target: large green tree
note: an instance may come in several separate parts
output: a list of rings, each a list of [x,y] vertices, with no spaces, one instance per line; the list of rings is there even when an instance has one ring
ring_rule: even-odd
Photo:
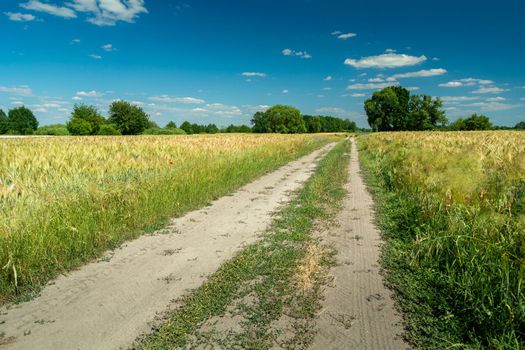
[[[8,126],[7,120],[7,116],[1,108],[0,110],[0,134],[4,134],[7,132]]]
[[[415,131],[422,130],[429,130],[433,129],[437,126],[442,126],[446,125],[448,121],[442,108],[442,101],[438,98],[435,99],[428,95],[414,95],[410,97],[408,121],[405,130],[411,130]]]
[[[382,131],[407,130],[409,122],[409,106],[410,94],[408,90],[399,86],[392,86],[373,93],[372,98],[365,101],[365,110],[367,114],[369,124],[374,131]]]
[[[310,116],[304,115],[306,116],[303,116],[305,123],[306,128],[308,133],[317,133],[321,132],[321,118],[318,116]]]
[[[7,121],[7,128],[9,133],[13,133],[23,135],[28,135],[34,133],[38,127],[38,122],[36,118],[31,110],[23,106],[9,110]]]
[[[73,135],[94,135],[98,134],[101,126],[106,123],[105,118],[100,114],[95,106],[81,104],[79,105],[75,105],[73,110],[71,116],[70,120],[67,125],[68,131]]]
[[[254,125],[254,132],[264,132],[287,133],[302,133],[306,132],[306,128],[304,120],[299,110],[291,106],[277,105],[270,108],[264,113],[260,112],[256,113],[251,121]]]
[[[108,119],[110,123],[114,124],[123,135],[136,135],[142,133],[149,125],[149,117],[143,110],[143,109],[126,101],[121,100],[115,101],[111,104],[109,109],[110,115]]]

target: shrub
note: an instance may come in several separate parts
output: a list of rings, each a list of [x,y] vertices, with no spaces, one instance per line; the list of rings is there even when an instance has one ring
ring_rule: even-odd
[[[70,123],[69,121],[68,125],[68,129],[71,134],[76,135],[94,135],[98,134],[99,129],[106,121],[100,114],[95,106],[80,104],[82,105],[75,105],[71,115]],[[86,134],[86,126],[89,125],[89,130]],[[82,120],[87,123],[77,122],[78,120]],[[69,126],[71,123],[71,129]],[[83,127],[79,127],[80,124]]]
[[[109,121],[115,125],[123,135],[135,135],[143,133],[150,125],[149,117],[143,110],[143,109],[126,101],[121,100],[113,102],[110,106],[110,114]]]
[[[81,136],[86,135],[91,135],[92,131],[92,125],[87,121],[83,119],[77,118],[73,118],[68,122],[67,127],[68,131],[73,135],[77,135]]]
[[[38,135],[46,135],[61,136],[65,136],[70,135],[70,134],[65,124],[55,124],[53,125],[48,125],[40,127],[36,130],[35,134]]]
[[[110,136],[111,135],[121,135],[120,131],[117,129],[115,125],[111,124],[103,124],[105,125],[101,125],[98,132],[98,135]]]
[[[176,128],[148,128],[142,133],[145,135],[185,135],[186,133],[184,130]]]

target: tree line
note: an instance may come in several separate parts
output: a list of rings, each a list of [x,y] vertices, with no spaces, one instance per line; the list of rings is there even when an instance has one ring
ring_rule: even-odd
[[[119,100],[112,103],[109,107],[109,114],[106,119],[95,106],[82,104],[74,105],[68,124],[58,124],[48,125],[38,128],[39,123],[32,111],[24,106],[11,109],[7,115],[0,109],[0,134],[36,135],[80,135],[136,135],[141,134],[158,135],[236,133],[268,133],[272,132],[283,133],[308,133],[356,131],[356,124],[351,121],[329,116],[303,116],[295,107],[278,105],[270,108],[265,112],[256,112],[252,120],[253,127],[245,125],[230,125],[224,128],[220,128],[215,124],[211,123],[206,125],[184,121],[179,127],[172,121],[162,128],[152,121],[142,108],[127,101]]]
[[[409,91],[405,88],[400,86],[390,86],[374,93],[371,98],[365,101],[364,106],[368,119],[368,123],[373,131],[411,131],[434,130],[448,130],[452,131],[471,130],[479,130],[512,129],[507,127],[501,127],[493,125],[489,118],[483,115],[474,114],[467,118],[460,118],[450,124],[442,108],[442,101],[438,98],[434,98],[428,95],[411,95]],[[517,124],[514,129],[525,129],[525,121]]]

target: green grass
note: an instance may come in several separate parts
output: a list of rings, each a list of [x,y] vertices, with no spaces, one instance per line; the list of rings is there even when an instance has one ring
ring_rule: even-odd
[[[387,242],[383,252],[382,264],[387,270],[388,283],[396,290],[399,304],[405,316],[408,338],[418,349],[525,349],[525,231],[523,206],[524,182],[519,173],[523,149],[518,146],[522,140],[511,138],[520,135],[491,133],[479,134],[399,133],[371,135],[359,138],[361,164],[368,183],[374,194],[379,216],[379,223]]]
[[[329,225],[329,220],[340,206],[345,194],[344,187],[347,175],[349,142],[343,140],[321,160],[315,173],[307,182],[290,204],[281,210],[273,224],[261,240],[247,247],[226,263],[203,285],[178,301],[179,306],[167,315],[164,323],[138,342],[135,349],[170,349],[208,344],[214,348],[270,349],[276,343],[285,348],[306,349],[312,340],[315,333],[313,321],[320,306],[321,285],[326,282],[326,271],[333,263],[333,252],[319,244],[312,236],[315,224]],[[283,328],[275,325],[285,319],[294,331],[286,334],[281,333]],[[228,330],[219,328],[234,314],[236,327]]]
[[[169,218],[199,207],[242,186],[255,178],[307,153],[329,142],[328,137],[277,135],[218,135],[208,136],[157,137],[153,136],[127,137],[102,137],[0,140],[0,251],[0,304],[15,300],[25,300],[38,292],[42,286],[61,272],[70,270],[99,257],[104,251],[117,247],[123,242],[161,227]]]

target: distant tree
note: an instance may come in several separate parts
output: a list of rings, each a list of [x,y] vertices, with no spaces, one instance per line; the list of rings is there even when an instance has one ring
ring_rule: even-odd
[[[38,127],[38,122],[31,110],[23,106],[9,110],[7,121],[8,132],[16,134],[25,135],[33,134]]]
[[[104,117],[102,117],[95,106],[89,105],[81,104],[79,105],[75,105],[73,111],[72,111],[70,120],[67,125],[68,131],[73,135],[94,135],[98,134],[101,125],[105,124],[106,121]],[[89,128],[86,129],[86,127],[89,123]],[[79,121],[81,120],[87,122],[85,123]],[[81,134],[76,133],[81,131]]]
[[[488,117],[482,115],[474,114],[470,117],[465,119],[460,118],[451,124],[449,127],[452,130],[490,130],[494,128]]]
[[[194,133],[193,130],[191,123],[187,122],[189,121],[185,121],[181,124],[180,128],[186,132],[186,134],[192,134]]]
[[[155,121],[149,120],[148,123],[147,128],[160,128],[160,127]]]
[[[101,125],[98,132],[98,135],[108,136],[115,135],[121,135],[121,133],[115,125],[111,124],[103,124],[105,125]]]
[[[514,128],[515,129],[521,130],[525,130],[525,121],[520,121],[522,122],[517,123]]]
[[[211,134],[215,134],[219,132],[219,131],[218,127],[214,124],[208,124],[205,129],[206,133]]]
[[[172,121],[170,121],[170,123],[169,121],[165,127],[166,128],[171,129],[169,128],[176,129],[177,127],[177,125]]]
[[[249,126],[243,125],[237,126],[232,124],[222,130],[222,132],[231,133],[251,133],[252,131],[252,130]]]
[[[110,105],[109,111],[110,115],[108,121],[116,126],[119,131],[124,135],[136,135],[142,133],[149,125],[149,117],[143,110],[143,109],[126,101],[121,100],[115,101]]]
[[[380,91],[374,92],[373,97],[365,101],[365,108],[368,118],[368,122],[374,131],[382,131],[407,130],[408,123],[410,94],[408,90],[399,86],[391,86]]]
[[[0,134],[4,134],[6,133],[8,129],[7,116],[1,108],[0,111]]]
[[[250,133],[252,132],[252,128],[248,126],[243,124],[243,125],[238,126],[237,131],[237,132],[242,133]]]
[[[305,126],[308,133],[317,133],[321,132],[321,118],[318,116],[306,116],[306,114],[303,118],[305,122]]]
[[[192,123],[191,126],[193,133],[196,134],[205,133],[206,131],[206,127],[202,125],[200,125],[196,123]]]
[[[438,126],[442,126],[446,125],[448,121],[442,108],[442,101],[438,98],[434,99],[430,96],[426,95],[414,95],[410,97],[409,106],[409,117],[404,130],[411,130],[415,131],[422,130],[430,130],[435,128]]]
[[[62,124],[52,124],[54,125],[49,125],[43,126],[38,128],[35,132],[36,135],[45,135],[62,136],[66,136],[71,134],[68,130],[66,125]]]
[[[299,110],[291,106],[277,105],[270,108],[261,115],[260,112],[256,113],[252,121],[254,124],[254,131],[259,132],[292,133],[302,133],[306,132],[305,122]]]

